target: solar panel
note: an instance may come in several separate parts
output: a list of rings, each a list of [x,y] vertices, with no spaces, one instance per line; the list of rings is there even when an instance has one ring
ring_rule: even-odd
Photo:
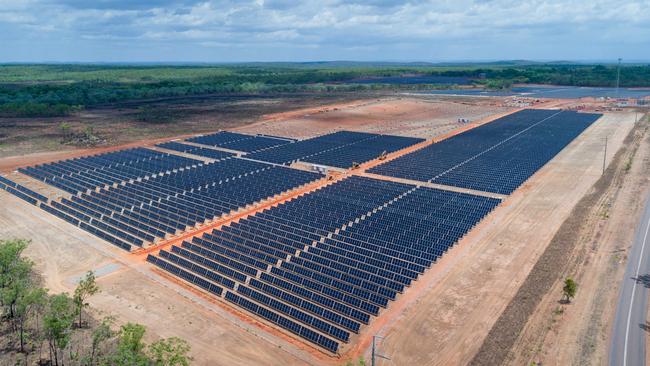
[[[510,194],[550,160],[583,131],[599,118],[601,114],[590,114],[571,111],[543,110],[523,110],[470,130],[370,169],[369,172],[382,175],[436,183],[502,194]]]

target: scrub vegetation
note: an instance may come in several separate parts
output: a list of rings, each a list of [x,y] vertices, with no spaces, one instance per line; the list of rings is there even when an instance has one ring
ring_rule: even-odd
[[[180,66],[154,65],[0,65],[0,117],[52,117],[63,116],[88,108],[122,102],[149,99],[220,94],[224,95],[362,91],[385,90],[417,90],[454,87],[454,83],[422,84],[407,82],[408,78],[427,76],[458,78],[468,78],[470,84],[497,89],[510,87],[514,83],[528,83],[583,86],[614,86],[617,69],[615,65],[551,64],[508,62],[489,64],[384,64],[331,62],[327,63],[278,64],[270,63]],[[621,70],[621,87],[650,87],[650,65],[625,65]],[[360,83],[355,81],[366,78],[394,77],[383,83]]]

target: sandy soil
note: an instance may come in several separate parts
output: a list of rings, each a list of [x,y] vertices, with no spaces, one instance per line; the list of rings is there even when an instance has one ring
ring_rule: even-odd
[[[320,108],[309,108],[291,112],[266,115],[259,122],[237,129],[243,132],[251,132],[300,138],[306,138],[342,130],[350,130],[428,138],[449,132],[459,127],[458,118],[464,118],[473,121],[498,113],[514,109],[500,106],[499,102],[477,99],[473,101],[461,102],[450,100],[439,100],[421,97],[405,97],[379,100],[365,100],[352,103],[346,103]]]
[[[633,144],[629,154],[623,157],[618,176],[611,187],[607,190],[584,222],[579,238],[572,253],[566,253],[571,259],[563,276],[572,276],[579,284],[579,293],[570,305],[558,303],[562,293],[562,280],[558,280],[543,299],[510,352],[507,364],[516,365],[535,363],[547,365],[607,365],[609,340],[619,292],[619,283],[611,280],[623,277],[627,256],[642,209],[643,201],[638,197],[645,197],[650,186],[650,137],[646,135],[641,141],[637,151]],[[625,163],[633,155],[631,168],[625,173]]]
[[[231,307],[216,303],[187,285],[180,285],[144,262],[145,255],[129,256],[95,237],[21,201],[2,190],[0,196],[3,206],[0,216],[0,238],[18,237],[32,239],[32,244],[27,253],[43,276],[47,287],[56,292],[73,290],[76,279],[88,270],[97,271],[102,293],[92,298],[91,303],[100,316],[113,313],[120,322],[132,321],[146,324],[151,338],[177,335],[189,340],[192,344],[197,364],[214,364],[247,365],[252,358],[263,364],[322,364],[324,355],[285,335],[242,313],[234,312]],[[170,138],[142,140],[118,146],[38,153],[0,159],[0,170],[28,187],[51,196],[65,195],[23,175],[11,172],[18,167],[95,153],[111,151],[120,148],[154,144]],[[438,110],[448,104],[455,108],[461,108],[452,103],[421,103],[417,101],[392,100],[387,103],[406,117],[424,118],[433,104]],[[340,110],[348,106],[357,117],[356,121],[365,126],[374,118],[367,109],[357,110],[368,106],[367,102],[356,102],[351,104],[335,104],[329,108]],[[303,130],[315,135],[324,132],[308,123]],[[331,117],[331,123],[340,123],[347,115]],[[485,107],[480,116],[489,114],[492,109]],[[277,123],[291,125],[293,120],[286,121],[279,119]],[[382,110],[373,100],[373,111]],[[347,121],[346,128],[354,128],[354,122]],[[219,360],[214,359],[216,346],[219,351]],[[452,127],[459,126],[452,117]],[[327,362],[339,364],[335,359]],[[445,119],[439,116],[438,122]]]
[[[448,365],[468,363],[481,345],[484,338],[572,208],[600,176],[602,165],[601,155],[603,138],[608,135],[611,151],[616,151],[634,123],[634,116],[612,114],[600,120],[587,130],[533,177],[456,246],[403,296],[390,306],[406,308],[401,314],[376,332],[386,337],[381,346],[382,352],[390,356],[394,364]]]
[[[383,352],[391,356],[394,364],[455,364],[468,362],[480,346],[483,339],[571,209],[600,175],[602,138],[608,136],[611,150],[617,150],[635,118],[614,114],[602,119],[590,128],[505,202],[389,308],[380,319],[364,329],[357,345],[345,356],[354,357],[368,352],[370,336],[378,333],[389,336],[381,346]],[[341,360],[327,360],[257,321],[213,301],[188,286],[181,286],[142,261],[142,256],[127,255],[96,238],[4,192],[0,192],[0,237],[19,237],[32,239],[33,243],[27,254],[35,261],[47,284],[54,291],[71,291],[76,278],[88,270],[100,270],[99,282],[104,291],[91,299],[91,304],[101,312],[115,314],[120,322],[133,321],[146,324],[152,337],[180,336],[191,342],[197,365],[210,364],[248,365],[254,360],[259,364],[340,364]],[[327,132],[331,125],[347,121],[344,128],[362,130],[385,128],[382,132],[432,136],[442,134],[459,126],[454,111],[473,111],[475,118],[463,112],[462,117],[478,120],[490,114],[508,110],[498,106],[482,105],[470,107],[464,104],[410,99],[392,99],[383,104],[372,101],[354,103],[324,112],[297,118],[295,114],[274,116],[241,130],[248,132],[311,136]],[[57,154],[41,154],[7,162],[0,161],[0,167],[10,170],[16,166],[61,157]],[[396,126],[396,116],[403,116]]]
[[[42,275],[46,287],[53,292],[72,292],[77,278],[89,270],[99,270],[98,283],[103,291],[89,300],[99,316],[114,315],[119,323],[136,322],[147,325],[149,339],[161,337],[178,336],[189,340],[193,348],[192,354],[197,365],[247,365],[252,358],[265,365],[292,365],[305,363],[298,352],[292,354],[283,350],[281,340],[277,340],[240,321],[234,316],[187,290],[177,287],[152,271],[150,266],[118,249],[114,249],[102,240],[68,224],[57,218],[33,207],[4,191],[0,191],[0,200],[4,206],[0,214],[0,238],[27,238],[33,240],[25,254],[34,261],[38,272]],[[110,271],[102,270],[111,264],[115,264]],[[261,341],[259,337],[266,337],[267,341]]]

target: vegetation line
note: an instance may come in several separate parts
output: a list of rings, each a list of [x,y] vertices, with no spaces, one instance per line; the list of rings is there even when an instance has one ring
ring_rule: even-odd
[[[382,90],[390,91],[425,90],[456,87],[460,84],[467,86],[483,86],[494,89],[508,88],[514,83],[523,83],[603,87],[615,87],[616,67],[612,65],[559,64],[483,64],[451,66],[437,66],[381,65],[363,64],[343,66],[325,64],[314,66],[295,64],[225,65],[217,66],[135,66],[87,65],[0,65],[0,117],[45,117],[64,116],[89,107],[129,101],[170,97],[185,97],[214,94],[253,94],[351,92]],[[621,70],[621,87],[650,87],[650,65],[626,65]]]

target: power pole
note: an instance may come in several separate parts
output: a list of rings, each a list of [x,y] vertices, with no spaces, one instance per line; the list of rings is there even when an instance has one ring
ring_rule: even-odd
[[[620,77],[620,71],[622,58],[618,58],[617,78],[617,79],[616,82],[616,99],[620,98],[619,97],[619,93]]]
[[[372,341],[372,347],[371,362],[371,366],[376,366],[376,358],[381,358],[386,360],[390,360],[391,359],[386,356],[381,354],[377,354],[376,351],[376,339],[384,339],[384,337],[374,335]]]
[[[606,164],[607,145],[607,137],[605,137],[604,153],[603,158],[603,163],[602,174],[604,175]]]

